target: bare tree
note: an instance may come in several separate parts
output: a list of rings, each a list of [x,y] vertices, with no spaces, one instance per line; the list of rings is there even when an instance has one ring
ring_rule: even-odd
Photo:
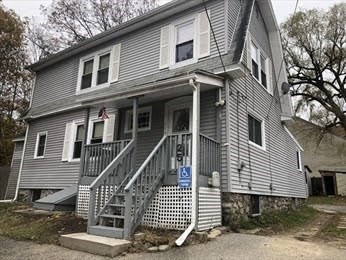
[[[345,87],[346,79],[346,3],[341,3],[333,6],[327,11],[319,10],[315,9],[299,11],[287,19],[282,25],[282,32],[285,55],[285,59],[287,64],[290,82],[292,86],[292,96],[297,97],[296,108],[296,112],[304,112],[309,114],[310,120],[323,126],[327,130],[334,127],[342,127],[345,131],[346,137],[346,91]]]
[[[28,20],[29,25],[27,34],[32,46],[36,58],[42,58],[93,36],[109,29],[130,19],[146,12],[158,5],[158,0],[54,0],[52,4],[46,7],[41,7],[42,13],[46,20],[43,24],[31,19]]]

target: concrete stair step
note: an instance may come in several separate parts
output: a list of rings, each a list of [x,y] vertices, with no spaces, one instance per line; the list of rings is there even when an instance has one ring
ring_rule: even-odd
[[[89,229],[88,233],[92,235],[102,236],[111,238],[115,238],[122,239],[124,234],[124,230],[121,228],[112,227],[106,226],[97,225],[93,226],[90,226]]]
[[[126,240],[107,237],[95,235],[84,233],[76,233],[74,234],[62,235],[60,238],[60,242],[61,246],[75,250],[81,251],[97,255],[107,256],[114,257],[120,254],[125,251],[130,247],[132,243],[130,241]]]

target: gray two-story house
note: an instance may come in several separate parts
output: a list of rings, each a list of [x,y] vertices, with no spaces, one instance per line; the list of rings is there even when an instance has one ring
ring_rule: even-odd
[[[188,1],[176,0],[105,32],[33,64],[29,68],[37,74],[29,112],[22,118],[28,124],[18,176],[17,194],[28,194],[36,200],[36,207],[56,209],[74,205],[77,196],[76,210],[79,215],[88,217],[88,233],[113,237],[129,237],[140,223],[158,227],[201,230],[221,224],[221,197],[224,222],[230,222],[241,216],[256,215],[273,208],[289,207],[298,198],[306,198],[305,179],[302,167],[302,150],[285,125],[292,117],[291,99],[281,84],[287,81],[278,26],[269,0],[192,0]],[[61,191],[42,198],[49,193]]]

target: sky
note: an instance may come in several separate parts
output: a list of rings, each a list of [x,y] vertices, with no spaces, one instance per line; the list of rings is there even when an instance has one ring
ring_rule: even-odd
[[[40,5],[46,5],[50,4],[53,0],[2,0],[5,6],[14,10],[18,14],[22,17],[29,16],[40,16]],[[285,20],[289,15],[293,13],[296,5],[297,0],[272,0],[273,6],[276,16],[277,20],[279,24]],[[312,8],[319,8],[326,9],[336,3],[342,2],[346,0],[298,0],[298,9],[301,8],[309,9]],[[171,0],[160,0],[161,5],[170,1]]]

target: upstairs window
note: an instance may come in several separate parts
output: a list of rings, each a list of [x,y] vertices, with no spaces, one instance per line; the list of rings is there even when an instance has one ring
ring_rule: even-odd
[[[252,68],[252,73],[255,78],[259,80],[259,64],[258,60],[259,56],[259,51],[256,45],[252,42],[251,43],[251,50]]]
[[[41,132],[37,134],[36,146],[35,151],[35,156],[33,157],[37,158],[44,157],[45,149],[46,148],[47,132]]]
[[[102,143],[104,130],[104,121],[95,121],[97,122],[93,122],[93,125],[91,138],[90,142],[91,144],[98,143]]]
[[[263,148],[263,126],[263,122],[255,118],[250,115],[248,115],[248,128],[249,140],[250,142],[259,146]]]
[[[210,47],[211,43],[210,34],[210,26],[208,16],[211,17],[209,9],[206,13],[205,11],[185,17],[161,28],[160,51],[159,68],[164,69],[168,68],[173,69],[195,63],[200,59],[210,56]]]
[[[176,30],[175,57],[175,62],[179,62],[194,58],[194,23],[193,21],[189,21],[189,22],[176,26]]]
[[[272,94],[273,93],[272,86],[272,64],[270,60],[258,46],[252,39],[251,41],[251,37],[252,36],[248,35],[248,47],[249,45],[248,52],[248,66],[251,71],[253,76],[261,85],[264,88],[270,93]]]
[[[79,67],[79,73],[76,92],[80,92],[83,93],[91,91],[97,88],[105,87],[109,86],[109,83],[118,81],[120,68],[120,63],[121,45],[120,43],[113,46],[99,51],[81,59]]]
[[[107,54],[99,57],[99,63],[97,75],[97,85],[99,85],[108,82],[109,72],[110,55],[109,53]]]
[[[92,58],[91,60],[85,61],[83,67],[83,72],[81,85],[81,89],[91,88],[92,83],[93,65],[94,61]]]
[[[77,125],[75,138],[74,143],[73,155],[73,159],[80,158],[82,149],[82,145],[84,137],[84,131],[85,133],[84,126],[85,125]]]
[[[300,151],[296,151],[297,165],[298,170],[301,171],[302,171],[301,159],[301,155]]]

